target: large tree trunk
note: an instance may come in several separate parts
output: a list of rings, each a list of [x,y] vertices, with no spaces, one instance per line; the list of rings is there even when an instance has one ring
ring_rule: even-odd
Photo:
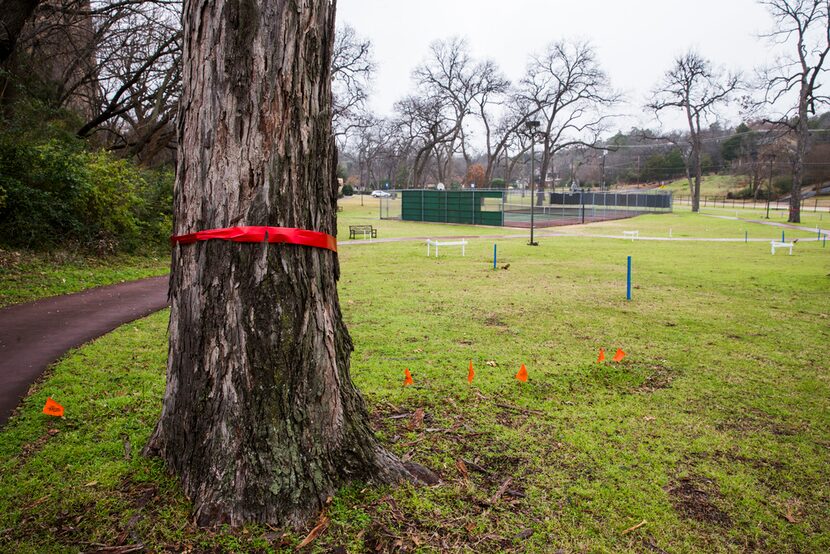
[[[295,245],[238,243],[216,240],[176,246],[173,251],[167,385],[161,417],[145,452],[159,455],[180,478],[199,525],[263,522],[300,526],[319,513],[329,495],[349,480],[391,482],[410,477],[402,463],[379,446],[369,427],[366,408],[348,373],[352,342],[342,319],[336,288],[339,271],[337,254],[329,250]],[[273,225],[336,233],[336,154],[331,128],[330,62],[335,12],[334,1],[244,0],[191,1],[184,1],[183,90],[180,117],[179,159],[175,195],[175,234],[240,225]]]
[[[700,148],[699,146],[693,154],[694,164],[694,195],[692,207],[692,212],[700,212],[701,182],[702,184],[702,178],[701,157]]]
[[[5,63],[14,50],[15,45],[25,23],[31,16],[40,1],[41,0],[0,0],[0,64]]]
[[[799,105],[799,116],[796,129],[796,150],[793,162],[793,179],[791,192],[788,222],[793,223],[800,223],[801,197],[801,192],[803,181],[803,168],[809,135],[808,120],[807,101],[802,88],[802,95]]]

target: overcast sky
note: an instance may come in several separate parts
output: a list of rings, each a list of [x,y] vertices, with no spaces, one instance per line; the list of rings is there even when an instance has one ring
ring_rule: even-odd
[[[643,114],[642,106],[649,91],[671,65],[675,57],[692,47],[719,66],[751,73],[754,67],[773,60],[769,44],[757,36],[771,28],[771,20],[763,7],[753,0],[598,0],[592,1],[558,0],[338,0],[338,25],[351,24],[359,35],[372,40],[377,69],[373,90],[372,107],[378,114],[389,115],[395,102],[414,87],[410,77],[413,67],[425,60],[430,42],[454,36],[466,37],[474,57],[494,59],[510,80],[516,80],[523,74],[529,52],[542,52],[546,44],[561,39],[588,40],[595,46],[600,63],[609,76],[613,87],[625,93],[628,103],[620,109],[630,116],[619,124],[625,130],[634,124],[652,127],[656,124],[651,114]],[[680,118],[665,118],[663,127],[677,127],[683,124]],[[733,109],[724,114],[735,122],[738,113]]]

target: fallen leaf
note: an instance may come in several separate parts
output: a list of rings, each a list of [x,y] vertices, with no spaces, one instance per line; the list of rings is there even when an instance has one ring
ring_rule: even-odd
[[[486,361],[486,365],[492,367],[497,367],[498,363],[492,360],[488,360],[490,361]]]
[[[329,518],[324,515],[320,517],[320,521],[317,526],[315,526],[303,540],[297,545],[296,550],[300,550],[315,540],[327,527],[329,523]]]
[[[460,459],[455,462],[457,468],[459,472],[465,480],[468,478],[469,473],[466,465],[464,461]]]
[[[409,427],[412,430],[419,428],[422,426],[424,418],[424,412],[423,408],[418,408],[412,416]]]
[[[792,506],[789,502],[786,509],[786,513],[784,516],[786,520],[790,523],[794,524],[798,522],[797,521],[794,516],[792,512]]]

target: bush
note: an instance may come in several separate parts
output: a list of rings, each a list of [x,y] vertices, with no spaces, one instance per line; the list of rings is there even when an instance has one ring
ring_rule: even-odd
[[[0,186],[6,199],[0,207],[0,242],[10,246],[37,249],[46,249],[61,245],[72,244],[100,252],[131,250],[148,241],[156,243],[168,237],[171,229],[172,175],[162,172],[154,174],[142,171],[129,161],[117,159],[107,152],[87,152],[78,144],[68,141],[53,140],[38,144],[3,135],[0,139]]]
[[[505,180],[502,178],[495,178],[491,180],[491,185],[490,183],[491,188],[496,189],[504,189],[505,187]]]
[[[353,187],[349,184],[345,184],[342,188],[342,194],[345,196],[352,196],[354,193]]]

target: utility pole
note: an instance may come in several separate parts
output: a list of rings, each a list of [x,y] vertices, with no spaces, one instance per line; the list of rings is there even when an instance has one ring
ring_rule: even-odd
[[[606,151],[603,151],[602,155],[601,170],[601,175],[600,190],[603,191],[605,190],[605,173],[606,155]]]

